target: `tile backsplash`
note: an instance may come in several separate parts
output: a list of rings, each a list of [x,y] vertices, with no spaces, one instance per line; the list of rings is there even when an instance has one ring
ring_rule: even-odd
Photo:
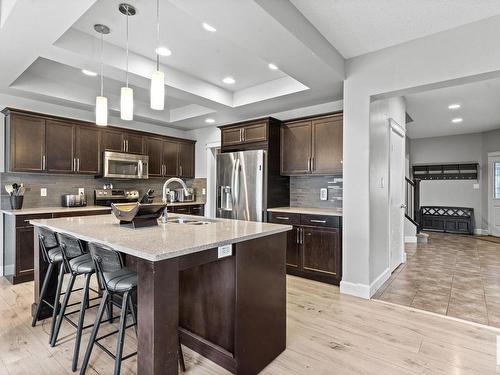
[[[332,175],[330,176],[292,176],[290,179],[290,207],[296,207],[325,208],[342,208],[343,188],[342,175]],[[326,201],[320,200],[320,188],[326,188],[328,193],[328,197]]]
[[[78,194],[78,188],[84,188],[88,201],[88,205],[94,205],[94,189],[98,189],[103,187],[104,183],[111,182],[115,188],[129,188],[139,190],[141,195],[151,188],[155,190],[156,200],[161,200],[162,188],[166,178],[151,178],[147,180],[130,180],[126,181],[118,180],[97,179],[92,176],[86,176],[78,175],[74,176],[64,175],[25,173],[0,173],[1,192],[0,195],[0,208],[5,209],[10,209],[10,205],[9,198],[3,185],[15,183],[24,183],[27,189],[24,197],[23,208],[29,208],[59,206],[61,205],[61,195],[66,194]],[[196,199],[197,202],[204,202],[206,197],[202,193],[203,189],[206,189],[206,179],[201,178],[197,179],[186,179],[186,184],[195,189]],[[41,197],[40,193],[40,188],[47,188],[47,197]]]

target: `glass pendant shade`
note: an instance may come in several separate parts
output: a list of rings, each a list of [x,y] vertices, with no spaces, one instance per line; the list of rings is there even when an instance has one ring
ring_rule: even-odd
[[[96,115],[95,121],[96,119],[96,124],[100,126],[107,126],[108,124],[108,102],[106,97],[101,96],[97,96],[96,99],[96,111],[95,115]]]
[[[122,87],[121,90],[120,106],[121,118],[123,120],[133,120],[133,89],[128,87]]]
[[[164,110],[165,92],[165,76],[163,72],[157,70],[153,72],[151,79],[150,98],[150,105],[152,109],[157,110]]]

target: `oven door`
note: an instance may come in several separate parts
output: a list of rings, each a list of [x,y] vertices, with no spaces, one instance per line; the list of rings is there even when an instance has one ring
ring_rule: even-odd
[[[103,177],[107,178],[128,179],[148,179],[148,156],[142,155],[124,153],[105,151],[104,156]]]

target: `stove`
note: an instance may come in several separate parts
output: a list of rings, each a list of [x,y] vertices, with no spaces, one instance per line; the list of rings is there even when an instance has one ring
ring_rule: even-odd
[[[94,199],[95,205],[102,206],[111,206],[112,203],[124,203],[137,202],[139,199],[139,191],[130,189],[96,189],[94,192]]]

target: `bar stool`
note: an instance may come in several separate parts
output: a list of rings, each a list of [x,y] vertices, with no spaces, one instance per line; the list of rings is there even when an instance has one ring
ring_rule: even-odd
[[[76,328],[76,336],[72,364],[72,371],[76,371],[78,363],[80,344],[83,330],[93,326],[91,325],[84,326],[84,321],[86,309],[98,306],[98,305],[90,306],[90,301],[100,298],[99,296],[91,299],[89,297],[89,291],[99,292],[90,288],[91,276],[95,273],[93,261],[90,254],[86,253],[80,240],[70,235],[58,233],[56,235],[62,254],[64,263],[66,268],[70,273],[70,277],[62,304],[58,314],[50,344],[52,347],[56,344],[63,319]],[[68,304],[72,293],[78,290],[83,290],[83,296],[80,305],[81,309],[66,313],[67,307],[79,304],[78,303]],[[76,278],[81,275],[85,277],[84,287],[79,289],[73,289]],[[71,320],[68,316],[79,311],[78,323]]]
[[[53,231],[43,227],[39,227],[39,234],[38,238],[43,260],[48,264],[47,270],[37,302],[36,310],[32,320],[32,326],[35,326],[40,316],[42,305],[44,304],[50,307],[53,312],[50,333],[50,338],[53,335],[55,322],[58,310],[64,274],[65,272],[62,252],[55,234]],[[54,302],[52,303],[45,299],[49,283],[53,272],[57,266],[59,274]]]
[[[136,308],[133,303],[131,295],[137,291],[137,273],[125,267],[120,253],[108,247],[94,243],[89,243],[89,250],[95,265],[95,270],[104,288],[104,292],[91,335],[80,372],[80,375],[84,375],[86,371],[94,344],[98,345],[102,350],[115,359],[114,374],[119,375],[121,368],[121,362],[137,354],[137,352],[132,353],[122,357],[125,331],[128,328],[137,326],[136,313]],[[116,300],[116,296],[122,300],[121,307],[119,329],[102,336],[97,338],[97,336],[103,314],[109,300]],[[98,341],[117,333],[118,333],[117,347],[114,355]],[[182,370],[185,371],[184,361],[179,340],[179,360]],[[133,323],[127,326],[125,322],[129,311],[131,315]]]

